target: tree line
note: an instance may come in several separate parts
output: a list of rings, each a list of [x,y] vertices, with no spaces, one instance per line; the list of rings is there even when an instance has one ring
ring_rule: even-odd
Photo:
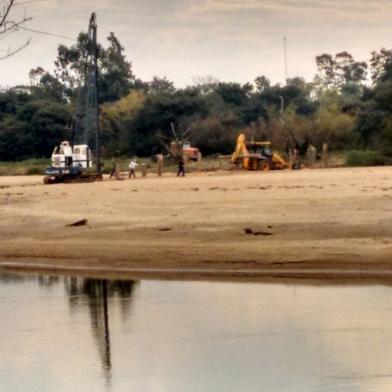
[[[392,156],[392,51],[384,49],[372,53],[369,62],[358,62],[346,51],[335,55],[325,54],[316,57],[317,73],[311,83],[299,77],[289,79],[284,85],[273,84],[264,76],[258,76],[253,82],[244,84],[225,82],[209,77],[201,78],[191,86],[177,89],[169,79],[156,77],[149,82],[137,78],[118,38],[112,33],[107,37],[106,44],[98,47],[100,118],[104,153],[107,157],[125,155],[150,156],[163,151],[162,141],[171,137],[171,123],[179,130],[191,129],[190,140],[204,155],[232,153],[237,135],[240,131],[257,140],[272,140],[275,149],[285,150],[295,147],[303,154],[311,143],[319,148],[326,142],[334,150],[367,149],[379,150],[384,156]],[[86,33],[81,33],[73,46],[59,45],[53,73],[39,67],[30,71],[30,84],[0,90],[0,160],[16,160],[49,157],[58,141],[72,138],[72,126],[80,86],[83,82],[84,64],[82,54],[88,42]]]

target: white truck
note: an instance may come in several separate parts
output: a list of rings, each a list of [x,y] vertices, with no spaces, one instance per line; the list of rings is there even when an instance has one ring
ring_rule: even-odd
[[[93,155],[88,145],[76,145],[72,146],[68,141],[64,141],[54,148],[51,160],[52,165],[45,171],[44,183],[46,184],[74,182],[90,182],[102,179],[102,175],[91,171],[93,164]]]

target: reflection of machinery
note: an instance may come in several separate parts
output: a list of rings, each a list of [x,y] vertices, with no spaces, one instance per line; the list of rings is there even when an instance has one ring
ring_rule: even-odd
[[[246,138],[244,134],[238,136],[236,149],[231,158],[232,162],[247,170],[276,170],[291,169],[291,164],[284,159],[278,154],[271,151],[271,142],[246,142]]]
[[[97,56],[98,52],[96,15],[93,13],[90,20],[89,28],[87,37],[88,41],[81,56],[84,58],[84,84],[80,89],[74,128],[74,145],[65,140],[53,151],[51,166],[46,171],[44,181],[45,184],[75,182],[91,182],[102,178],[100,156],[100,138],[99,119],[98,94],[98,77]],[[96,169],[93,171],[93,156],[89,147],[94,148]]]
[[[97,344],[102,364],[109,381],[112,374],[110,372],[112,365],[112,354],[110,330],[110,311],[109,307],[113,304],[115,298],[119,299],[120,308],[123,313],[123,317],[129,314],[132,303],[132,295],[137,282],[131,281],[113,281],[93,279],[75,278],[64,278],[66,290],[69,296],[71,310],[80,310],[80,306],[84,309],[88,305],[91,319],[91,323],[93,335]]]

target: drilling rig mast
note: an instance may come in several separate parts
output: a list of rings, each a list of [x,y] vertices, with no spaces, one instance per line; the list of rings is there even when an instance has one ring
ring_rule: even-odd
[[[66,182],[90,182],[102,179],[99,111],[98,96],[99,89],[98,78],[98,55],[97,32],[97,22],[96,13],[91,14],[87,36],[87,42],[82,54],[84,69],[76,107],[76,112],[73,129],[73,139],[72,144],[67,141],[61,142],[60,146],[56,147],[52,155],[52,165],[46,171],[46,176],[43,182],[47,184]],[[95,152],[95,170],[93,170],[93,155],[91,151]]]

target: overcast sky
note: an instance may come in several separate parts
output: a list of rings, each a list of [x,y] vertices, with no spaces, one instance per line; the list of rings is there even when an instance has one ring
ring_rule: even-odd
[[[99,38],[102,42],[111,30],[116,34],[125,48],[128,59],[132,61],[134,73],[144,80],[149,80],[154,76],[166,76],[180,86],[192,84],[195,78],[211,75],[223,81],[249,82],[259,75],[265,75],[274,82],[282,82],[284,78],[284,63],[283,36],[287,35],[288,47],[288,77],[299,76],[311,80],[315,72],[315,56],[324,52],[331,53],[347,50],[358,60],[366,60],[372,50],[392,47],[392,0],[172,0],[44,0],[33,3],[28,2],[15,8],[14,16],[25,12],[34,19],[26,27],[74,37],[82,30],[86,30],[91,12],[97,11],[99,28]],[[39,66],[52,70],[57,47],[60,43],[73,44],[70,40],[24,32],[18,32],[0,41],[0,51],[18,45],[28,38],[32,39],[30,46],[16,56],[0,62],[0,85],[4,86],[27,82],[29,69]]]

